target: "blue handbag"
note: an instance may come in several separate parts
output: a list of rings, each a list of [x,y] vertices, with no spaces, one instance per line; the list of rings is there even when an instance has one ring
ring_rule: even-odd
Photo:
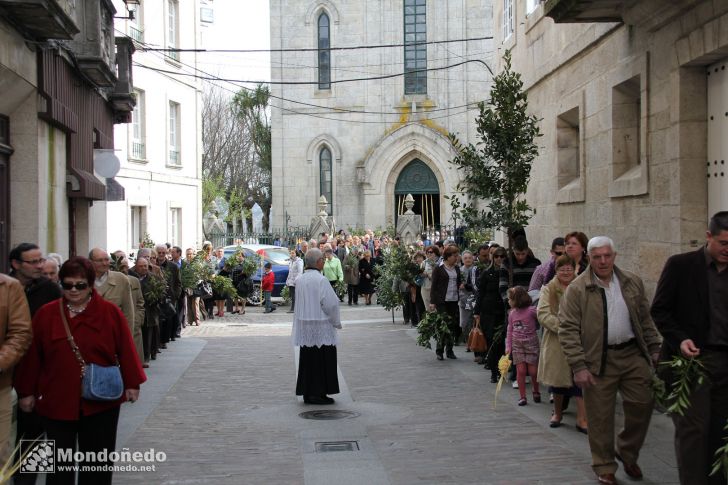
[[[60,310],[68,341],[81,368],[81,398],[94,401],[116,401],[124,394],[124,386],[123,381],[118,363],[111,366],[102,366],[94,363],[86,364],[72,335],[67,321],[63,307],[63,301],[61,298],[60,303]]]

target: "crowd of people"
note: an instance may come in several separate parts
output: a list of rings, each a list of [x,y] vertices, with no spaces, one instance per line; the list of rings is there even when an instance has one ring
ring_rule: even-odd
[[[724,440],[722,432],[728,418],[728,212],[719,212],[711,218],[704,247],[668,259],[650,305],[641,277],[616,265],[617,247],[608,236],[591,237],[577,230],[552,240],[549,256],[543,262],[535,257],[523,232],[513,234],[512,251],[493,242],[462,252],[453,239],[419,243],[405,249],[417,273],[394,283],[402,297],[404,322],[416,326],[435,311],[447,321],[450,332],[436,344],[436,360],[458,359],[453,347],[465,344],[473,326],[483,330],[488,346],[473,353],[473,360],[489,371],[492,384],[501,380],[499,361],[507,354],[512,362],[510,379],[519,392],[518,406],[528,405],[527,383],[530,378],[532,403],[542,402],[541,385],[546,386],[552,407],[549,427],[561,428],[569,402],[576,403],[574,428],[587,436],[598,483],[614,485],[618,460],[631,478],[643,478],[638,462],[654,406],[652,384],[657,364],[677,357],[701,359],[707,377],[693,387],[687,412],[673,416],[680,483],[725,484],[725,474],[709,475],[714,454]],[[244,313],[252,275],[241,251],[229,258],[206,242],[200,252],[162,244],[139,250],[132,266],[124,252],[93,248],[86,257],[75,256],[65,261],[57,254],[44,255],[37,245],[23,242],[9,252],[10,274],[0,277],[0,460],[10,458],[11,387],[18,396],[17,439],[31,440],[43,436],[72,451],[97,452],[114,448],[121,403],[137,401],[149,364],[181,335],[182,327],[224,315],[227,301],[235,313]],[[388,252],[400,245],[399,238],[340,235],[301,242],[291,250],[287,284],[292,302],[294,343],[303,350],[296,391],[310,404],[331,404],[339,386],[336,377],[336,329],[341,327],[336,298],[350,305],[371,305],[379,273],[375,267],[384,264]],[[121,381],[118,395],[100,398],[87,395],[87,370],[91,365],[118,369]],[[204,278],[185,282],[186,267],[201,263],[209,274],[229,278],[236,292],[232,298],[206,286]],[[111,483],[111,471],[79,471],[79,483]],[[271,311],[272,273],[268,264],[262,278],[267,313]],[[75,483],[74,471],[60,471],[47,476],[47,483]],[[615,410],[618,392],[621,396],[625,423],[615,438]],[[34,483],[34,474],[18,474],[14,483]],[[675,376],[665,376],[668,387]]]

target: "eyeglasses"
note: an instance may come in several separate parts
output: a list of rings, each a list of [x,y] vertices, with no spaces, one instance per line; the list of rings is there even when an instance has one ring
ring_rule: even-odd
[[[507,257],[505,255],[497,254],[493,256],[494,259],[498,258],[499,259],[503,259]]]
[[[572,273],[574,272],[574,268],[568,267],[562,267],[558,269],[555,271],[558,273]]]
[[[30,260],[20,260],[24,263],[35,266],[36,265],[43,264],[47,261],[46,260],[45,258],[38,258],[40,259]]]
[[[87,282],[82,282],[72,283],[62,282],[61,285],[64,290],[70,290],[74,289],[81,290],[87,289],[89,285],[88,284]]]

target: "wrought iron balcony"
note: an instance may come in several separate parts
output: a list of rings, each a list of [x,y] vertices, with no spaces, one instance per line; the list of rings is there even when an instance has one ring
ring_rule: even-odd
[[[129,35],[133,40],[140,43],[144,42],[144,35],[143,31],[139,29],[134,26],[130,26],[129,29],[130,32]]]
[[[132,158],[140,160],[144,160],[146,157],[145,148],[145,144],[140,141],[132,141],[132,147],[131,154]]]
[[[169,159],[168,164],[174,166],[179,166],[181,165],[181,161],[180,152],[177,150],[169,150]]]
[[[626,4],[633,3],[631,0],[547,0],[545,4],[545,14],[550,17],[557,23],[576,23],[599,22],[623,22],[622,14]]]
[[[0,7],[1,15],[9,18],[19,31],[28,38],[39,40],[56,39],[71,40],[79,31],[76,16],[76,3],[83,0],[0,0]]]

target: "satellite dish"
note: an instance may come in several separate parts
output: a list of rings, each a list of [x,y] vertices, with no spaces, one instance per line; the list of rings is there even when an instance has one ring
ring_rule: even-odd
[[[121,163],[119,159],[115,154],[113,149],[94,149],[94,171],[104,178],[113,178],[119,173]]]

